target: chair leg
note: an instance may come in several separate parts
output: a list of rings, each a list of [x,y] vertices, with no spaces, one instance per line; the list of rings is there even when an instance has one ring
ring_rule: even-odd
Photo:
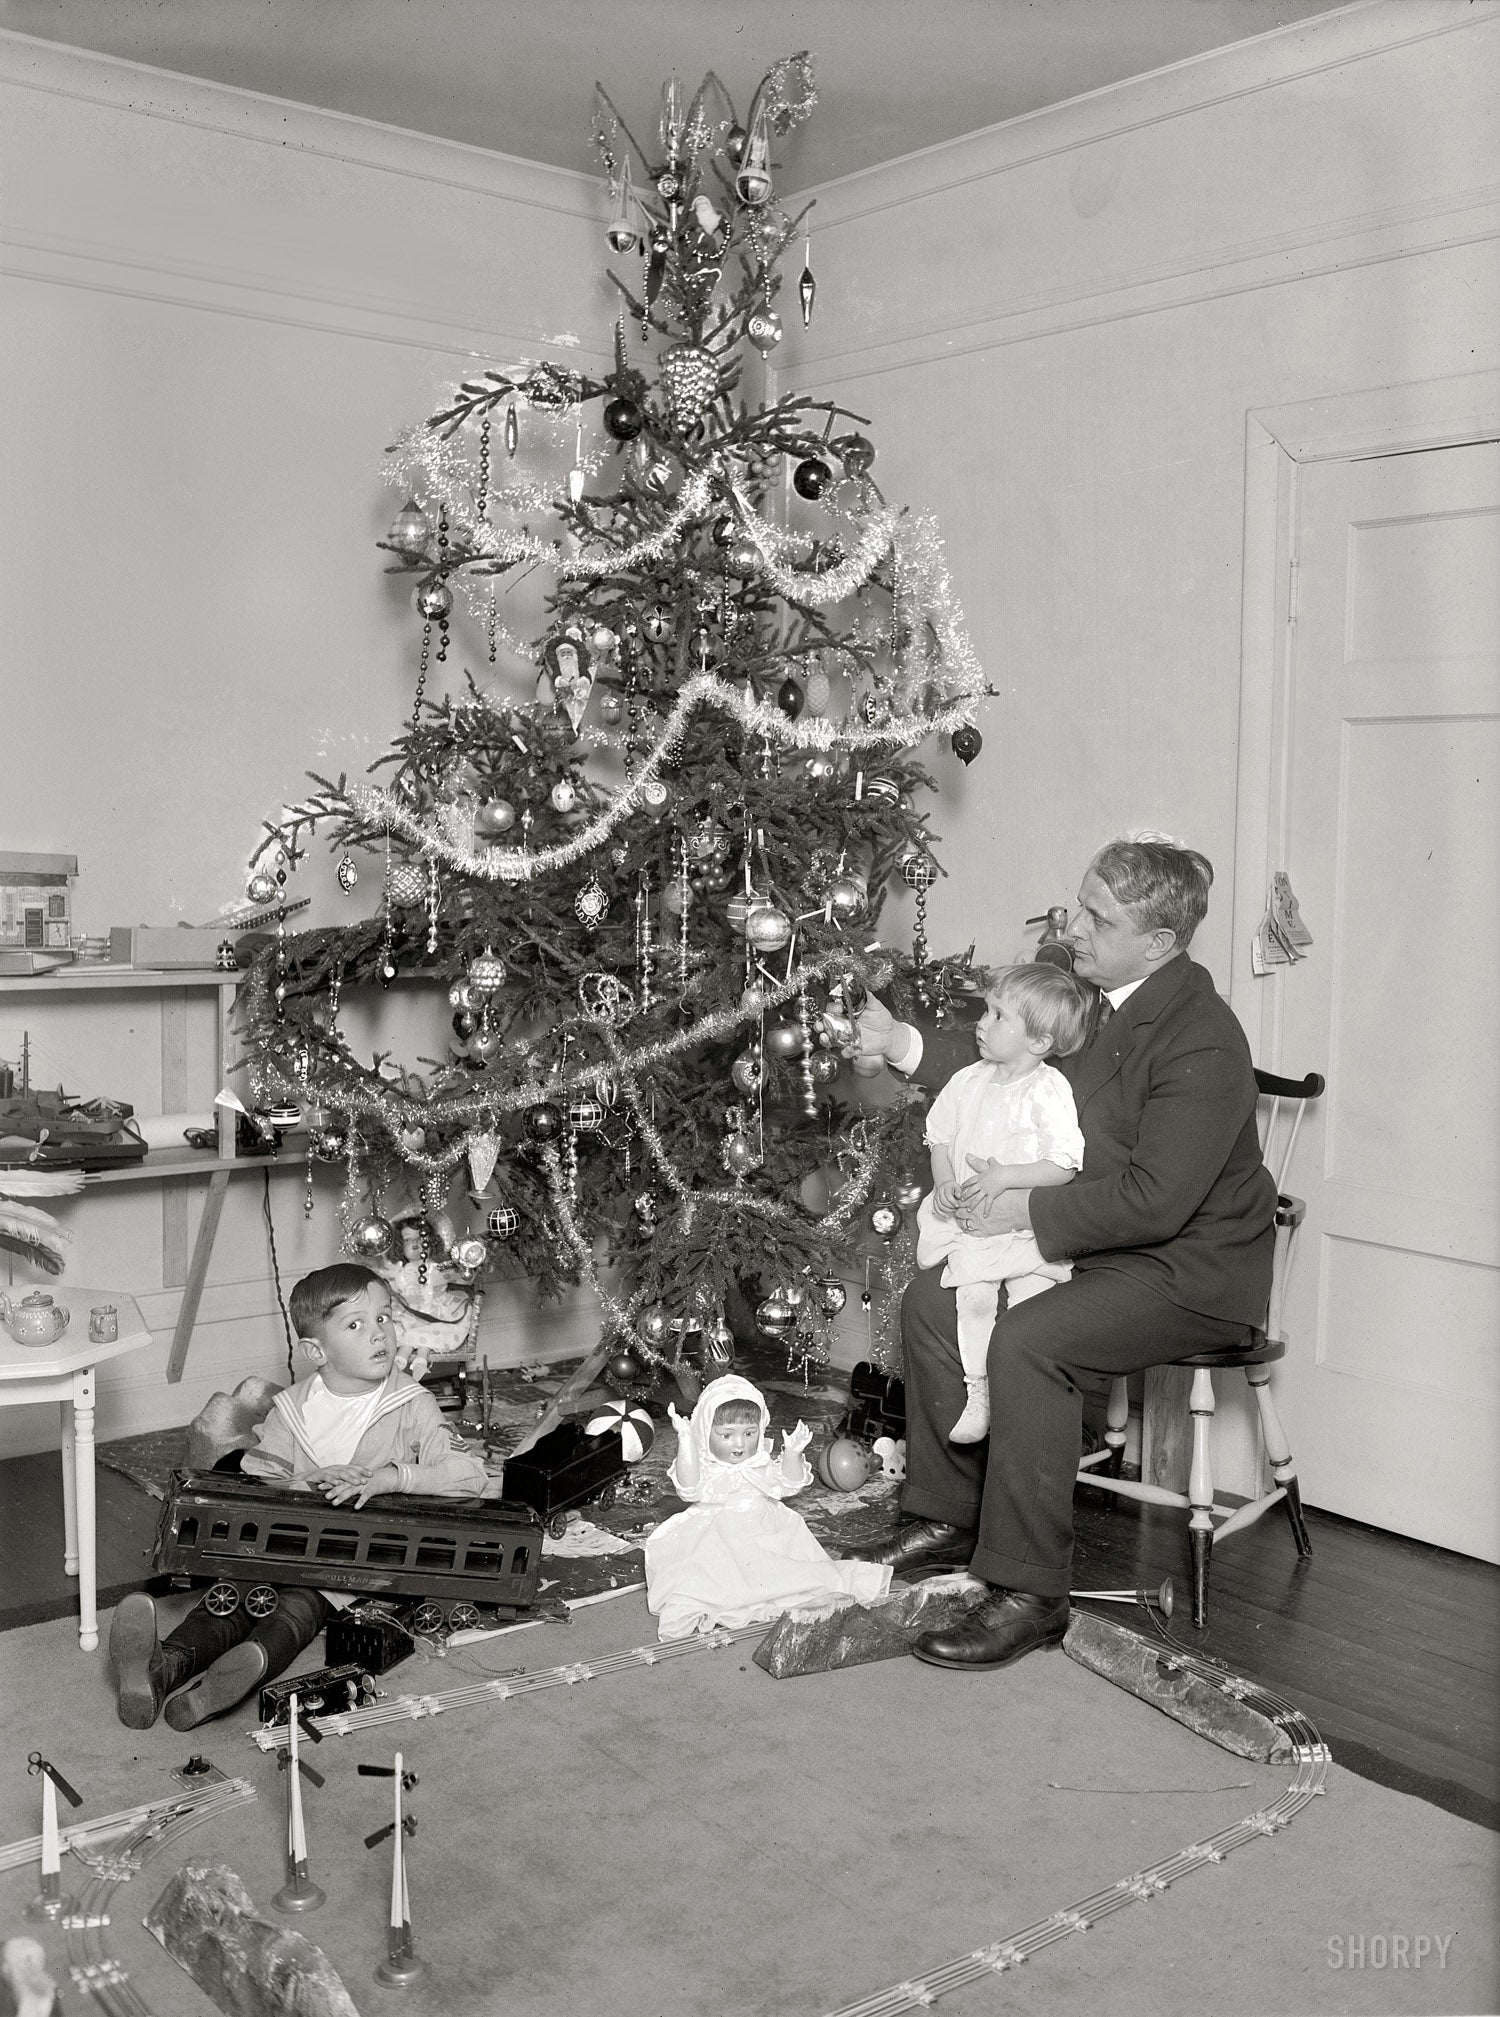
[[[1192,1620],[1194,1627],[1202,1630],[1206,1616],[1206,1594],[1213,1534],[1212,1519],[1213,1493],[1210,1446],[1210,1430],[1215,1408],[1215,1396],[1211,1371],[1201,1366],[1194,1371],[1189,1403],[1193,1421],[1193,1441],[1188,1494],[1191,1509],[1189,1527],[1193,1585]]]
[[[1302,1511],[1298,1482],[1287,1439],[1271,1396],[1269,1365],[1247,1367],[1246,1377],[1254,1393],[1259,1413],[1264,1443],[1275,1481],[1284,1491],[1284,1503],[1299,1557],[1307,1558],[1312,1553],[1311,1544]]]
[[[1122,1473],[1126,1442],[1126,1431],[1128,1420],[1128,1397],[1126,1380],[1121,1377],[1112,1380],[1107,1403],[1105,1442],[1110,1454],[1105,1467],[1109,1476],[1119,1478]]]

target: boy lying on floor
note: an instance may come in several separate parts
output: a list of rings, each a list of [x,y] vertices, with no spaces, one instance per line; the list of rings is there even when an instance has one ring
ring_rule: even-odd
[[[396,1346],[389,1289],[372,1271],[354,1264],[337,1264],[306,1275],[292,1290],[289,1313],[314,1373],[279,1393],[241,1462],[244,1472],[358,1507],[375,1495],[401,1492],[458,1497],[479,1494],[487,1481],[480,1458],[455,1449],[436,1402],[420,1385],[395,1369]],[[144,1592],[129,1594],[115,1610],[109,1644],[117,1681],[119,1718],[130,1728],[150,1728],[164,1708],[168,1725],[182,1732],[227,1711],[267,1680],[283,1672],[324,1626],[331,1608],[349,1600],[306,1588],[285,1587],[271,1616],[255,1620],[242,1605],[226,1616],[213,1615],[200,1602],[163,1641],[158,1638],[154,1601]]]

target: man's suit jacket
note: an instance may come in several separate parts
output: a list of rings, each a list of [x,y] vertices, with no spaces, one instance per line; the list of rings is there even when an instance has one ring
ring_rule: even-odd
[[[1233,1322],[1262,1326],[1266,1319],[1274,1241],[1275,1185],[1263,1162],[1255,1125],[1257,1091],[1246,1037],[1204,968],[1179,955],[1149,977],[1071,1058],[1054,1061],[1071,1083],[1085,1142],[1084,1168],[1070,1184],[1030,1192],[1031,1222],[1044,1258],[1073,1261],[1076,1271],[1107,1268],[1130,1275],[1180,1307]],[[915,1080],[934,1088],[975,1055],[971,1030],[927,1033]]]

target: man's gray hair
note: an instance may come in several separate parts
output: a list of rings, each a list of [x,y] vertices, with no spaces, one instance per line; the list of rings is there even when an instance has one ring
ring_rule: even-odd
[[[1174,932],[1179,947],[1186,948],[1206,913],[1214,871],[1206,857],[1160,834],[1123,836],[1103,846],[1089,865],[1142,932],[1166,927]]]

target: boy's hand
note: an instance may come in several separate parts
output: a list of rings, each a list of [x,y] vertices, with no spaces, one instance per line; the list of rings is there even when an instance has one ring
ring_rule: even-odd
[[[395,1464],[386,1464],[367,1474],[359,1474],[327,1491],[330,1502],[334,1504],[352,1503],[356,1509],[363,1507],[368,1500],[375,1496],[398,1492],[400,1488],[400,1471]]]
[[[951,1181],[935,1184],[932,1194],[932,1206],[936,1215],[943,1218],[950,1219],[957,1217],[957,1207],[961,1186],[955,1181]]]
[[[307,1475],[301,1482],[331,1497],[337,1488],[361,1483],[370,1475],[365,1468],[349,1464],[324,1467]]]
[[[795,1427],[784,1434],[783,1441],[783,1454],[795,1454],[805,1450],[811,1439],[812,1431],[805,1423],[799,1420]]]

